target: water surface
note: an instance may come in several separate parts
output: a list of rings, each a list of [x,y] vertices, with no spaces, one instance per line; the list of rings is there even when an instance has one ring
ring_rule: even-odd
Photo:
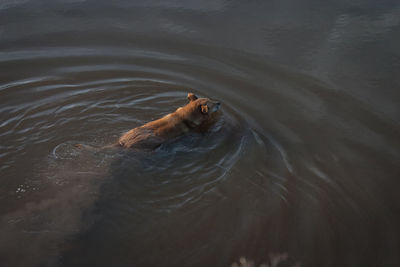
[[[226,1],[99,1],[5,1],[0,2],[0,262],[2,266],[233,266],[250,261],[256,265],[285,266],[398,266],[400,262],[400,200],[398,192],[400,174],[399,79],[400,61],[400,4],[396,1],[258,1],[254,2]],[[222,107],[216,122],[207,133],[192,133],[162,146],[154,152],[99,150],[84,151],[74,148],[73,144],[82,143],[98,147],[112,143],[125,131],[166,114],[187,103],[186,96],[188,92],[222,101]]]

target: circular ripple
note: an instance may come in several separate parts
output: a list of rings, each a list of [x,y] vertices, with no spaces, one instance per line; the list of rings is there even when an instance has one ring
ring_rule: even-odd
[[[156,46],[143,49],[113,49],[99,48],[88,51],[70,48],[58,48],[43,55],[44,51],[10,54],[3,63],[12,63],[14,67],[24,67],[34,63],[44,66],[41,71],[48,76],[34,76],[7,82],[0,86],[0,92],[8,102],[0,108],[7,113],[7,119],[3,120],[0,134],[6,145],[0,159],[4,159],[3,172],[24,180],[15,182],[15,188],[29,180],[37,189],[34,200],[52,198],[50,212],[42,211],[40,206],[35,212],[51,218],[47,215],[68,206],[68,213],[74,214],[71,224],[79,228],[82,221],[89,224],[95,220],[97,224],[89,231],[100,231],[101,236],[112,230],[113,236],[124,235],[127,231],[137,236],[148,229],[142,224],[167,214],[175,214],[177,222],[181,212],[200,211],[207,220],[216,215],[207,209],[228,199],[239,206],[254,200],[259,210],[272,210],[279,206],[274,204],[288,201],[288,175],[294,172],[284,146],[273,138],[265,125],[271,123],[271,129],[281,129],[288,125],[274,123],[273,101],[286,99],[287,90],[281,93],[265,89],[266,85],[279,83],[286,79],[286,72],[265,63],[262,70],[268,70],[267,74],[258,69],[261,60],[231,51],[184,43],[193,52],[175,51],[173,47],[162,49]],[[186,96],[188,92],[221,101],[222,106],[215,124],[205,133],[194,132],[167,143],[152,152],[101,149],[106,145],[114,143],[123,132],[170,113],[187,103]],[[30,162],[33,175],[28,176],[12,167],[21,165]],[[62,228],[65,220],[61,217],[48,223],[57,229]],[[78,150],[74,146],[77,142],[91,146],[93,150]],[[255,69],[243,69],[241,64],[248,65],[249,60]],[[298,137],[288,129],[285,133],[290,138]],[[144,230],[130,228],[136,223]],[[81,221],[82,209],[88,211]],[[198,227],[202,223],[196,221],[193,226]],[[246,90],[251,90],[252,94],[247,97]]]
[[[49,151],[53,168],[65,169],[66,161],[69,169],[98,171],[98,166],[110,166],[108,171],[112,178],[109,182],[114,184],[114,190],[126,192],[124,203],[136,208],[158,211],[169,211],[197,203],[207,194],[216,192],[216,188],[230,177],[231,172],[240,173],[244,163],[254,168],[243,175],[245,180],[255,176],[264,177],[269,172],[280,178],[280,171],[290,167],[284,156],[284,150],[259,130],[251,117],[242,108],[247,105],[238,93],[244,84],[256,92],[259,86],[239,64],[248,58],[221,49],[219,56],[209,57],[215,49],[186,43],[193,50],[202,52],[195,55],[184,51],[177,53],[168,45],[161,50],[154,39],[154,47],[129,49],[125,48],[113,49],[101,47],[91,49],[55,48],[44,51],[40,49],[14,52],[2,57],[2,63],[11,63],[21,67],[35,63],[44,66],[43,72],[49,76],[37,76],[8,82],[0,86],[0,92],[10,100],[8,105],[1,108],[10,115],[2,124],[2,137],[8,140],[8,146],[1,156],[6,158],[4,170],[16,163],[21,155],[20,151],[42,151],[43,156]],[[205,134],[193,133],[162,146],[153,153],[131,153],[127,155],[98,149],[82,152],[74,147],[74,143],[83,143],[98,148],[115,142],[122,132],[163,116],[186,104],[186,95],[189,91],[205,97],[217,99],[222,102],[222,109],[215,125]],[[88,159],[88,154],[92,153],[95,160]],[[263,182],[256,185],[264,191]],[[112,189],[104,194],[112,194]],[[69,179],[64,175],[59,175],[65,179]],[[276,190],[280,196],[282,190]],[[16,96],[23,94],[23,99]]]

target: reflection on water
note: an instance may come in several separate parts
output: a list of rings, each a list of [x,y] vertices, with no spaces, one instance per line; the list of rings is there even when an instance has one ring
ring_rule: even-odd
[[[350,3],[346,1],[268,1],[264,3],[229,1],[198,2],[156,1],[141,3],[134,1],[25,1],[0,2],[0,203],[0,263],[5,266],[281,266],[399,266],[400,210],[398,193],[400,169],[398,89],[400,6],[398,1]],[[153,152],[118,151],[105,149],[78,150],[72,144],[82,143],[97,147],[113,143],[125,131],[166,114],[185,104],[188,91],[222,101],[222,109],[216,122],[207,133],[193,133],[165,144]]]

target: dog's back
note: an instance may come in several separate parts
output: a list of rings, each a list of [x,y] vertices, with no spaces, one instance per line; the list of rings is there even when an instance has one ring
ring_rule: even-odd
[[[199,98],[190,92],[187,97],[189,101],[189,103],[183,107],[178,108],[175,112],[169,114],[157,120],[152,121],[138,127],[132,129],[121,136],[118,141],[113,147],[117,147],[130,148],[144,150],[152,150],[159,146],[163,143],[185,134],[194,129],[199,128],[203,124],[210,120],[210,115],[218,110],[220,103],[206,98]],[[77,145],[77,147],[84,147],[84,145]]]

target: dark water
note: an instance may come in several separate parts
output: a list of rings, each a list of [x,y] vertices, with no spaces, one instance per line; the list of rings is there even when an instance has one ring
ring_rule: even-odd
[[[1,0],[0,8],[0,266],[240,266],[290,266],[400,266],[400,108],[400,3],[396,1],[147,1],[83,1]],[[222,108],[216,124],[205,134],[194,133],[164,145],[155,152],[80,151],[71,146],[77,142],[100,146],[112,143],[125,131],[173,111],[185,104],[188,91],[222,101]]]

